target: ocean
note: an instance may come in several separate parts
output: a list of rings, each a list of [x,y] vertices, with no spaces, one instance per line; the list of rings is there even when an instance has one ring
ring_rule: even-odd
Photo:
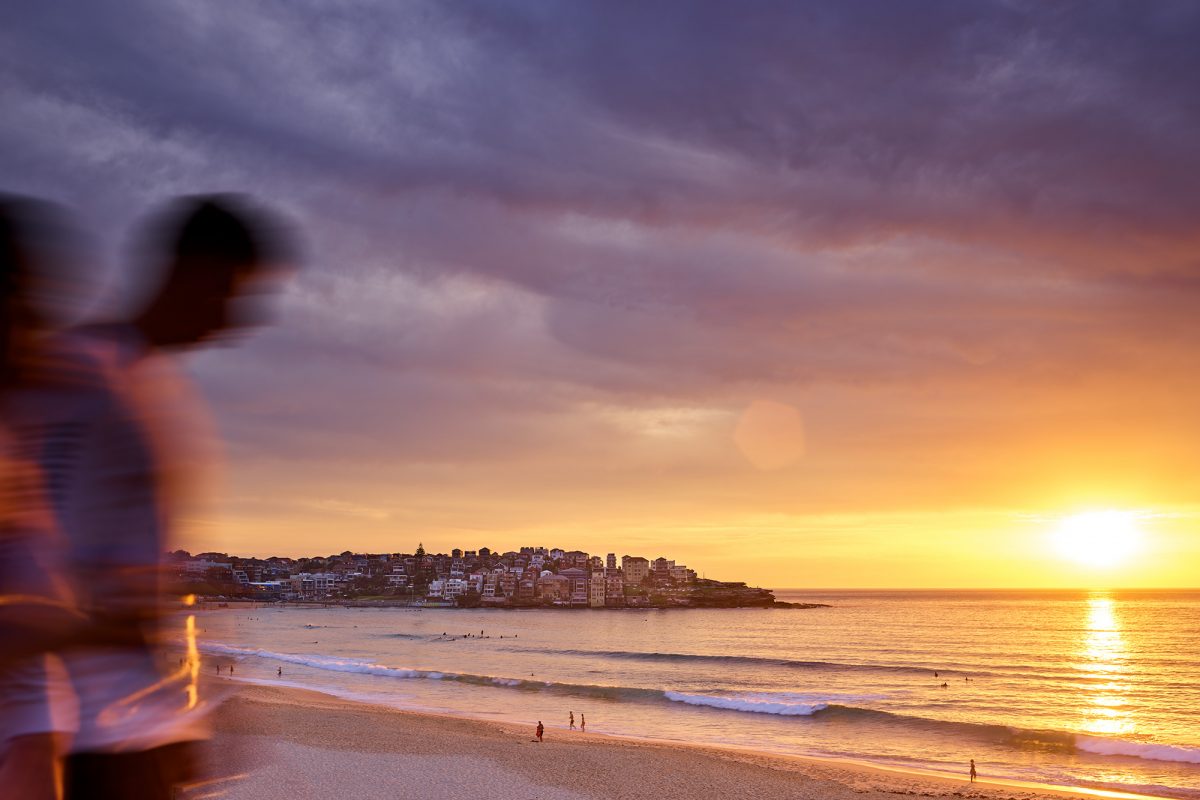
[[[613,610],[494,610],[235,607],[197,612],[204,666],[236,664],[235,679],[307,688],[369,703],[535,725],[541,719],[549,737],[569,736],[568,713],[587,720],[587,731],[859,761],[964,776],[973,757],[982,776],[1200,799],[1200,591],[781,591],[778,599],[831,605],[815,609]]]

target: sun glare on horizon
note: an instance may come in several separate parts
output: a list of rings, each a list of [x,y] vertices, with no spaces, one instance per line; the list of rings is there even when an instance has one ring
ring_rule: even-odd
[[[1121,565],[1141,549],[1141,534],[1136,513],[1131,511],[1103,510],[1075,514],[1062,519],[1053,535],[1054,547],[1058,554],[1066,559],[1088,567],[1101,568],[1111,568]]]

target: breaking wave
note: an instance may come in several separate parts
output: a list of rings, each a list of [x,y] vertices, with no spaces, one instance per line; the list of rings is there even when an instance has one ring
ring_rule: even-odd
[[[408,669],[386,666],[360,660],[284,653],[261,649],[240,647],[218,643],[207,642],[200,645],[200,650],[230,655],[253,656],[306,666],[329,671],[376,675],[397,678],[422,678],[439,679],[446,675],[440,672]]]
[[[457,682],[477,685],[498,686],[534,691],[547,691],[566,694],[581,695],[613,700],[634,700],[661,699],[664,693],[660,690],[545,681],[388,666],[362,660],[310,655],[302,655],[258,649],[238,647],[219,643],[205,643],[200,646],[202,650],[229,655],[252,656],[301,665],[328,671],[370,675],[400,679],[422,679]]]
[[[732,712],[818,719],[839,718],[910,728],[919,727],[960,738],[969,738],[1015,748],[1087,752],[1095,755],[1134,757],[1148,760],[1200,764],[1200,748],[1098,737],[1064,731],[1017,728],[1010,726],[941,720],[843,704],[835,701],[868,701],[877,697],[870,695],[762,693],[709,694],[631,687],[567,683],[388,666],[363,660],[287,653],[207,642],[200,645],[202,650],[229,655],[265,658],[327,671],[361,674],[400,679],[451,681],[475,685],[509,688],[526,691],[548,692],[616,701],[677,703]]]
[[[771,714],[786,716],[809,716],[828,707],[825,703],[788,702],[773,696],[757,694],[752,695],[720,696],[690,694],[672,691],[664,691],[666,699],[691,705],[704,706],[729,710]]]
[[[1161,761],[1200,764],[1200,748],[1112,739],[1077,734],[1075,744],[1078,749],[1095,754],[1126,756]]]
[[[903,672],[925,675],[930,673],[932,669],[902,665],[874,665],[786,659],[755,656],[702,654],[612,650],[559,649],[548,651],[555,654],[657,662],[688,662],[756,665],[802,669],[858,670],[876,672]],[[974,676],[985,673],[973,672]]]
[[[812,670],[842,672],[859,672],[929,676],[936,670],[944,677],[970,676],[974,678],[1026,679],[1083,683],[1106,680],[1080,674],[1074,670],[1050,671],[1030,665],[1014,665],[1009,669],[1001,671],[980,669],[964,664],[940,664],[930,667],[907,664],[868,664],[810,660],[784,659],[759,656],[613,650],[556,649],[547,652],[560,655],[652,662],[742,665],[797,670]]]

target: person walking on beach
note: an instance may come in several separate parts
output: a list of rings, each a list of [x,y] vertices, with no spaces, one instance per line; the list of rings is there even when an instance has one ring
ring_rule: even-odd
[[[543,723],[539,720],[536,729],[536,737],[538,743],[542,743],[543,739],[544,729]]]
[[[586,720],[584,715],[581,711],[580,718],[580,731],[585,733],[586,727]]]
[[[282,667],[280,666],[277,671],[277,675],[281,677],[282,675]]]
[[[969,779],[971,783],[975,782],[977,777],[976,767],[973,759],[970,760]]]
[[[569,714],[569,728],[573,730],[575,729],[575,720],[574,715],[572,710]]]
[[[67,800],[107,797],[169,800],[177,787],[200,779],[200,743],[210,737],[206,714],[213,704],[196,702],[195,676],[186,668],[168,676],[155,669],[159,644],[172,621],[159,588],[160,555],[173,540],[191,481],[210,450],[203,404],[179,365],[182,354],[222,340],[253,322],[251,300],[260,297],[287,260],[270,219],[260,209],[232,196],[179,198],[154,216],[141,236],[142,279],[150,292],[137,291],[137,304],[115,320],[73,328],[55,337],[61,347],[87,361],[87,394],[73,397],[69,457],[63,456],[55,441],[47,440],[43,465],[51,485],[62,488],[53,505],[67,544],[73,585],[85,590],[89,635],[61,653],[78,707],[78,726],[62,770]]]
[[[71,421],[61,397],[78,382],[74,364],[49,347],[50,324],[40,303],[56,282],[48,279],[65,254],[61,242],[71,234],[67,213],[41,200],[0,193],[0,788],[2,796],[30,800],[59,800],[60,759],[74,727],[58,712],[71,690],[48,664],[55,649],[78,634],[83,613],[69,584],[65,542],[54,522],[51,503],[54,487],[37,457],[48,430],[63,430],[61,420]],[[59,447],[55,454],[70,452]]]

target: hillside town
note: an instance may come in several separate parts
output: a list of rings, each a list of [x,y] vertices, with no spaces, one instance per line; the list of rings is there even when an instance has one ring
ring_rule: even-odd
[[[333,602],[434,607],[511,607],[632,608],[700,607],[767,607],[781,605],[769,590],[749,587],[744,583],[699,579],[695,571],[662,556],[652,560],[641,556],[590,555],[584,551],[522,546],[519,551],[495,552],[487,548],[430,554],[420,545],[413,554],[369,554],[346,552],[326,557],[298,558],[245,558],[219,553],[192,554],[181,550],[167,555],[168,572],[177,590],[211,598],[298,602]]]

